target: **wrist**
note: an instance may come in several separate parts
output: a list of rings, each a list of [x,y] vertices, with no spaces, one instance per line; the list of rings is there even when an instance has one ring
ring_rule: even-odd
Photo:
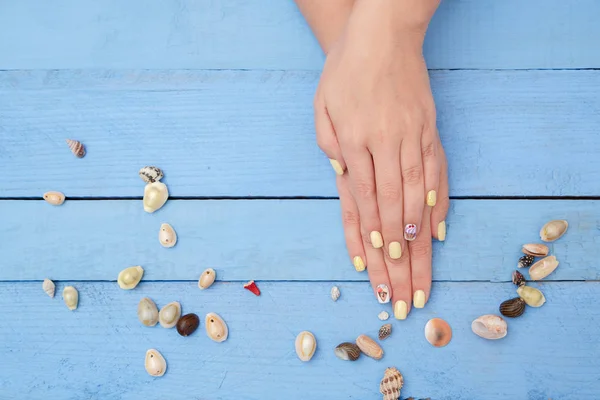
[[[440,0],[356,0],[355,3],[353,13],[362,14],[380,29],[384,30],[390,35],[394,35],[398,37],[412,38],[414,40],[423,40],[431,19],[438,7]]]

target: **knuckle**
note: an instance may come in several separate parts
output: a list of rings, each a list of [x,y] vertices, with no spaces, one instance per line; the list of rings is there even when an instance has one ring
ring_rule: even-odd
[[[400,200],[402,195],[402,191],[400,186],[390,182],[384,182],[378,186],[378,196],[384,200],[390,202],[396,202]]]
[[[447,195],[439,197],[438,197],[437,201],[436,206],[437,207],[442,210],[447,210],[449,209],[450,201],[449,196]]]
[[[361,236],[363,243],[367,245],[371,245],[372,244],[369,232],[365,232],[361,231]]]
[[[413,166],[402,170],[402,175],[404,183],[409,184],[416,184],[421,182],[422,178],[422,167],[418,165],[417,166]]]
[[[436,153],[435,143],[434,142],[430,142],[422,147],[422,155],[423,159],[426,159],[435,157]]]
[[[416,241],[410,244],[410,251],[411,257],[417,259],[426,258],[431,256],[432,250],[430,243],[426,241]]]
[[[364,181],[358,181],[354,184],[356,195],[359,197],[363,199],[369,200],[374,198],[375,192],[374,184]]]
[[[358,225],[360,222],[358,214],[354,212],[350,211],[344,211],[342,215],[343,224],[346,225]]]

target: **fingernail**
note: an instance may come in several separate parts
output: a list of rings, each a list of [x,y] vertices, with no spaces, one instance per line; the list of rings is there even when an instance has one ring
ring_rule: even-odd
[[[394,259],[398,259],[401,257],[402,251],[401,244],[398,242],[394,241],[389,244],[389,252],[390,258]]]
[[[394,310],[394,314],[395,318],[399,320],[403,320],[406,319],[407,315],[407,306],[406,302],[400,300],[395,303]]]
[[[443,221],[438,224],[438,240],[440,241],[444,241],[446,237],[446,225],[445,221]]]
[[[427,195],[427,205],[432,207],[436,205],[437,198],[437,194],[435,190],[430,190]]]
[[[419,290],[414,293],[413,303],[415,308],[423,308],[425,304],[425,294],[423,290]]]
[[[376,231],[372,231],[370,234],[370,238],[372,246],[377,249],[382,247],[383,245],[383,240],[380,232]]]
[[[355,256],[353,259],[353,264],[357,272],[363,272],[365,269],[365,265],[363,259],[359,256]]]
[[[417,226],[414,224],[408,224],[405,226],[404,233],[404,238],[408,241],[412,241],[416,239],[417,233]]]
[[[337,175],[343,175],[344,171],[341,166],[341,165],[337,160],[333,159],[329,159],[330,163],[334,170]]]
[[[386,284],[381,284],[377,286],[377,296],[379,303],[384,304],[389,302],[390,300],[390,296],[389,289]]]

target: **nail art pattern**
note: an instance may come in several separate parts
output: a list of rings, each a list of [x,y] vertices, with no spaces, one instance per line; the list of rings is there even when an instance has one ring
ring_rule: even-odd
[[[384,304],[389,302],[390,300],[390,296],[389,289],[386,284],[382,284],[378,285],[376,290],[377,292],[377,296],[379,303]]]
[[[407,224],[405,227],[404,234],[404,238],[408,241],[412,241],[416,239],[417,233],[417,226],[414,224]]]

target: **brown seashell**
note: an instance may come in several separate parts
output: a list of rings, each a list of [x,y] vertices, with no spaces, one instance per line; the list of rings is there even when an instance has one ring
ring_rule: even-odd
[[[392,325],[390,324],[385,324],[380,328],[378,336],[379,338],[379,340],[384,340],[391,335],[392,331]]]
[[[522,273],[521,273],[517,270],[515,270],[512,275],[512,282],[517,286],[521,286],[525,284],[526,282],[526,280]]]
[[[523,253],[529,255],[536,257],[542,257],[547,255],[549,251],[548,247],[546,245],[542,244],[524,244],[522,250]]]
[[[543,279],[549,275],[558,267],[559,263],[555,256],[549,256],[540,260],[531,266],[529,270],[529,274],[531,279],[535,281]]]
[[[386,369],[384,376],[380,384],[380,393],[383,394],[383,400],[396,400],[400,398],[401,389],[403,386],[403,376],[395,367],[391,367]]]
[[[215,313],[208,313],[205,318],[205,326],[208,337],[214,341],[218,342],[222,342],[226,340],[228,336],[228,328],[225,322],[220,316]]]
[[[547,242],[552,242],[558,239],[563,236],[566,232],[568,227],[568,222],[565,220],[554,220],[545,224],[540,231],[540,237],[542,241]]]
[[[500,339],[506,336],[507,332],[507,324],[505,320],[499,316],[493,315],[484,315],[479,317],[472,322],[472,331],[477,335],[485,339],[493,340]]]
[[[199,327],[200,323],[199,317],[195,313],[191,313],[183,316],[179,319],[176,325],[177,332],[182,336],[186,337],[190,335],[195,332],[198,327]]]
[[[433,318],[426,323],[425,330],[425,336],[428,342],[432,345],[436,347],[443,347],[447,345],[450,341],[452,337],[452,330],[449,324],[445,321],[439,318]]]
[[[518,295],[526,302],[526,304],[532,307],[541,307],[546,301],[544,296],[542,292],[535,288],[529,286],[523,285],[518,288],[517,291]]]
[[[198,284],[198,287],[202,290],[203,290],[211,286],[214,282],[216,277],[216,273],[214,269],[210,268],[209,268],[204,271],[200,277]]]
[[[517,267],[520,268],[524,268],[529,267],[533,264],[534,260],[534,256],[528,255],[527,254],[519,258]]]
[[[359,336],[356,340],[356,344],[363,353],[368,356],[377,360],[381,359],[384,353],[382,349],[377,342],[368,336],[363,334]]]
[[[66,143],[67,143],[71,151],[75,156],[79,158],[83,158],[84,157],[86,153],[85,146],[80,142],[76,140],[66,139]]]
[[[297,335],[295,342],[295,349],[296,353],[300,360],[305,362],[310,361],[314,354],[316,350],[317,344],[316,340],[314,336],[311,332],[307,331],[303,331]]]
[[[63,193],[55,191],[52,191],[44,193],[43,197],[45,201],[53,205],[58,206],[63,204],[65,200],[65,196]]]
[[[345,342],[340,344],[335,348],[334,352],[337,357],[343,360],[348,361],[355,361],[360,357],[361,351],[359,347],[355,343]]]
[[[526,305],[525,301],[519,297],[511,299],[502,302],[499,308],[500,313],[504,316],[513,318],[521,316],[524,313]]]

